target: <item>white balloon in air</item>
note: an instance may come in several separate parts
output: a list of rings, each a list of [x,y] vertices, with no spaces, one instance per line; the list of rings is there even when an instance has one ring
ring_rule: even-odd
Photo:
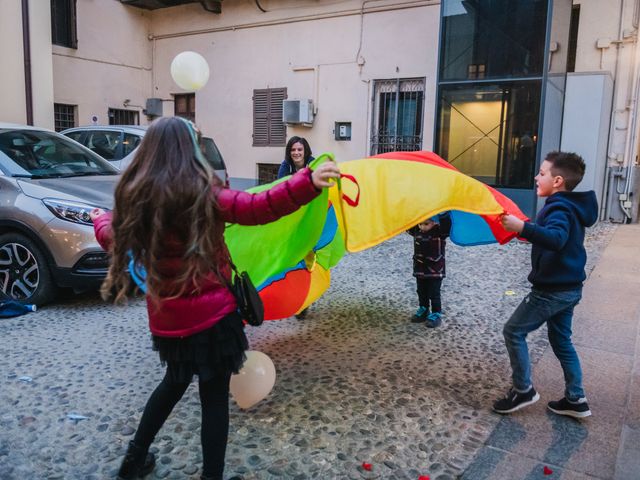
[[[171,75],[176,84],[185,90],[195,91],[201,89],[208,81],[210,73],[209,65],[203,56],[193,51],[186,51],[176,55],[172,62],[170,69]]]

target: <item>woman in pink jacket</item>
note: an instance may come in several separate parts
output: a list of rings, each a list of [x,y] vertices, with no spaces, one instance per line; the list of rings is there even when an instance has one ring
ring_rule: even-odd
[[[158,119],[151,124],[132,163],[123,174],[116,189],[114,211],[106,213],[98,208],[91,213],[97,240],[112,255],[110,269],[102,288],[103,297],[115,296],[115,302],[123,302],[134,287],[127,269],[130,254],[146,268],[148,321],[154,345],[166,367],[166,374],[147,402],[134,439],[130,443],[119,472],[119,479],[139,478],[154,470],[155,458],[148,450],[157,433],[186,390],[194,375],[198,376],[202,415],[201,437],[203,453],[202,479],[222,480],[229,424],[228,400],[230,376],[241,368],[248,344],[234,296],[226,286],[231,277],[228,251],[223,238],[225,222],[253,225],[269,223],[294,211],[314,198],[340,174],[334,162],[323,163],[313,171],[305,167],[287,181],[257,195],[224,188],[200,150],[199,133],[191,123],[178,117]]]

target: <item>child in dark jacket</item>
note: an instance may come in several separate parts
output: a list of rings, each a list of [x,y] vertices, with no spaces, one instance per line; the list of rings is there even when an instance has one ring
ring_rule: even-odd
[[[442,321],[441,294],[441,287],[442,281],[446,274],[445,267],[445,253],[446,239],[449,235],[451,226],[451,220],[448,212],[422,222],[411,229],[407,232],[414,237],[413,274],[416,279],[419,307],[411,319],[413,323],[425,323],[427,327],[432,328],[440,326]]]
[[[504,215],[501,220],[505,229],[517,233],[532,244],[531,256],[532,270],[527,279],[532,283],[531,291],[520,304],[504,326],[503,333],[512,369],[512,387],[505,397],[494,403],[493,410],[502,414],[511,413],[536,402],[541,398],[532,385],[530,364],[526,336],[546,323],[550,344],[563,369],[565,382],[564,397],[558,401],[548,402],[548,409],[557,414],[581,418],[591,415],[582,384],[582,373],[579,359],[571,340],[573,309],[580,301],[582,293],[582,283],[585,279],[586,252],[584,246],[585,228],[594,224],[598,216],[598,207],[595,192],[573,192],[585,173],[585,164],[581,157],[573,153],[551,152],[542,163],[538,174],[535,178],[538,196],[547,198],[534,223],[524,222],[513,215]]]

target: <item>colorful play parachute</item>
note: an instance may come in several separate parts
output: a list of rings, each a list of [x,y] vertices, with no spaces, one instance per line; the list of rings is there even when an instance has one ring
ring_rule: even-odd
[[[265,319],[274,319],[285,318],[301,310],[321,296],[330,284],[330,270],[344,255],[345,247],[333,202],[329,199],[336,187],[330,190],[325,189],[321,195],[295,212],[272,223],[259,226],[228,225],[225,231],[225,239],[234,262],[240,270],[246,270],[260,293],[265,307]],[[270,188],[275,184],[286,180],[282,179],[270,184],[256,187],[248,191],[257,192]],[[320,156],[315,162],[325,161],[328,156]]]
[[[342,175],[356,180],[350,182],[343,178],[342,187],[343,195],[359,195],[357,206],[342,201],[346,233],[346,249],[351,252],[360,251],[378,244],[438,213],[451,210],[452,222],[451,239],[454,243],[465,246],[495,243],[505,244],[517,235],[501,227],[500,216],[505,212],[513,214],[522,219],[526,218],[514,202],[493,188],[460,172],[454,167],[434,153],[422,152],[392,152],[363,159],[339,163]]]
[[[493,243],[503,244],[514,238],[516,234],[503,230],[499,217],[505,212],[526,219],[515,203],[494,189],[460,172],[435,154],[428,152],[394,152],[339,164],[342,175],[341,182],[292,214],[270,224],[259,226],[229,225],[225,232],[225,239],[235,263],[240,270],[246,270],[257,287],[264,302],[266,319],[286,318],[302,310],[319,298],[330,285],[330,269],[337,264],[346,251],[357,252],[374,246],[441,212],[450,211],[452,220],[451,241],[466,246]],[[313,166],[334,157],[326,153],[315,160]],[[276,182],[251,189],[255,192],[271,188]]]
[[[324,194],[297,212],[297,217],[289,216],[266,226],[259,227],[229,226],[225,236],[236,265],[250,274],[264,302],[266,319],[285,318],[307,307],[323,294],[330,285],[330,270],[342,257],[346,251],[357,252],[376,245],[441,212],[450,211],[452,220],[451,240],[460,245],[477,245],[497,242],[503,244],[514,238],[515,234],[502,229],[499,216],[506,212],[526,218],[512,201],[494,189],[460,172],[435,154],[428,152],[394,152],[358,160],[339,163],[343,180],[329,190],[328,201]],[[320,156],[315,162],[323,162],[328,156]],[[268,185],[252,191],[258,191],[272,186]]]

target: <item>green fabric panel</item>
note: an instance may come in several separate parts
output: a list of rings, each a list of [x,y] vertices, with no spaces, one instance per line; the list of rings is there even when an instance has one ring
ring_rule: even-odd
[[[225,240],[235,264],[240,271],[246,270],[255,285],[259,285],[272,276],[294,266],[310,252],[320,237],[327,216],[328,196],[328,190],[324,188],[322,193],[311,202],[292,213],[274,222],[265,225],[253,226],[244,226],[230,223],[225,230]],[[280,179],[272,183],[252,188],[248,192],[256,192],[266,190],[287,179]]]
[[[327,270],[328,270],[334,267],[342,258],[346,252],[345,244],[339,229],[338,227],[334,239],[326,246],[316,252],[316,262]]]

